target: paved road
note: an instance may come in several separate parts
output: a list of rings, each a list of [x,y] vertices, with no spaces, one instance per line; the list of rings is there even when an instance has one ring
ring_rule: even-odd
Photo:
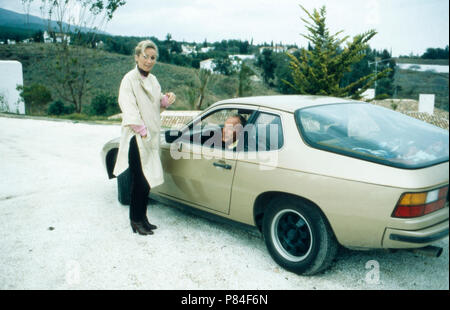
[[[449,277],[448,238],[436,244],[445,248],[441,258],[428,258],[408,252],[388,253],[384,251],[361,252],[342,250],[331,268],[321,275],[310,277],[297,276],[278,267],[270,257],[261,238],[239,228],[201,218],[172,207],[151,202],[148,211],[149,219],[160,227],[153,236],[140,236],[131,232],[128,219],[128,208],[117,203],[116,180],[108,180],[101,163],[99,154],[103,143],[121,134],[118,125],[100,125],[0,117],[0,220],[0,289],[449,289]]]

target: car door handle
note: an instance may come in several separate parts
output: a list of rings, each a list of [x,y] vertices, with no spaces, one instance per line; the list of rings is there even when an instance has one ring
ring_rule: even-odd
[[[213,164],[215,167],[219,167],[224,169],[231,170],[232,166],[228,164],[218,162],[214,162]]]

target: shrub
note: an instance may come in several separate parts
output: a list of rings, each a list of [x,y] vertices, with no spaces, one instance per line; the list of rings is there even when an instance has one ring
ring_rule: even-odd
[[[49,105],[47,112],[50,115],[60,115],[64,114],[64,104],[62,101],[58,100]]]
[[[32,111],[32,108],[39,107],[43,106],[52,100],[51,92],[43,85],[39,84],[33,84],[30,86],[18,86],[17,89],[19,91],[20,95],[24,101],[27,107],[30,115]]]
[[[49,105],[47,112],[48,115],[58,115],[71,114],[75,111],[75,107],[72,105],[66,105],[60,100],[56,100],[58,101],[55,101]]]
[[[102,93],[95,96],[92,100],[87,110],[87,114],[91,115],[104,116],[120,113],[120,109],[117,102],[117,97],[112,95],[104,94],[106,93]]]

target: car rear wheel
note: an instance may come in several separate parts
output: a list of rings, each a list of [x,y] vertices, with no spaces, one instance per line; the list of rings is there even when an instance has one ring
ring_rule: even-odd
[[[283,198],[276,198],[269,203],[267,212],[265,213],[263,223],[263,233],[266,245],[271,256],[279,265],[288,270],[301,275],[312,275],[321,272],[329,266],[336,255],[338,248],[338,244],[332,231],[327,221],[318,209],[314,205],[298,200]]]

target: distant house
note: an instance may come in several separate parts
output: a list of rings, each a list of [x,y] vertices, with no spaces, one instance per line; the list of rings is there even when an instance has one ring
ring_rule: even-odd
[[[70,36],[63,33],[55,33],[55,38],[54,40],[50,34],[46,31],[43,33],[44,43],[55,43],[53,42],[61,43],[64,41],[68,42],[66,43],[69,44],[70,44],[71,40]]]
[[[181,54],[185,55],[189,55],[195,53],[196,49],[195,46],[187,45],[182,44],[181,46],[182,50]]]
[[[213,62],[214,59],[210,58],[212,59],[207,59],[200,62],[200,69],[209,70],[207,71],[214,72],[215,66],[215,64]]]
[[[366,90],[361,94],[361,96],[362,98],[367,100],[371,100],[375,98],[375,89],[371,88],[370,88]]]
[[[242,55],[238,54],[236,55],[230,55],[229,57],[233,59],[237,58],[241,60],[241,61],[249,59],[255,59],[255,55]]]
[[[251,81],[256,82],[261,82],[261,78],[256,75],[252,75],[250,78]]]
[[[207,53],[212,50],[214,50],[214,47],[204,47],[200,49],[201,53]]]
[[[7,39],[7,44],[11,44],[12,45],[16,44],[16,41],[14,40]]]
[[[248,59],[255,59],[255,55],[229,55],[229,59],[231,60],[231,65],[236,69],[240,70],[241,64],[242,66],[242,61]],[[215,59],[211,58],[200,62],[200,69],[204,69],[214,73],[218,73],[214,71],[215,67],[214,60]]]
[[[44,41],[44,43],[53,43],[53,39],[51,37],[46,30],[43,35]]]
[[[261,47],[259,50],[260,53],[262,54],[265,49],[269,49],[276,53],[279,53],[286,52],[287,48],[288,47],[280,46],[273,46],[275,47],[269,46],[264,46],[266,47]]]
[[[59,43],[63,43],[61,42],[66,41],[69,46],[70,44],[71,39],[70,36],[62,33],[57,33],[55,34],[56,42]]]

